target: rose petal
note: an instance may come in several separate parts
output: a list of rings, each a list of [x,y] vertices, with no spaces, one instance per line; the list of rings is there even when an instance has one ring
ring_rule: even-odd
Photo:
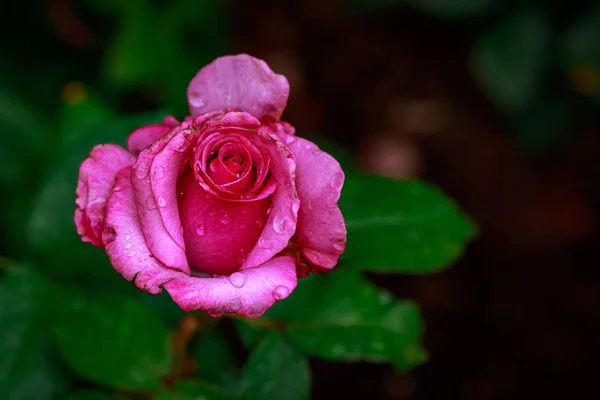
[[[90,153],[90,157],[83,161],[80,167],[78,185],[76,191],[77,197],[76,201],[75,222],[78,234],[82,236],[82,241],[91,243],[97,247],[104,248],[101,238],[104,223],[106,202],[113,186],[117,172],[122,169],[132,165],[135,161],[135,157],[121,147],[113,144],[95,146]]]
[[[333,157],[319,149],[314,143],[299,137],[285,136],[288,148],[295,154],[297,166],[296,179],[298,193],[301,203],[298,220],[297,239],[306,258],[316,265],[326,268],[331,268],[335,266],[346,245],[346,229],[342,214],[338,206],[338,202],[344,181],[344,174],[338,162]]]
[[[186,252],[191,268],[204,273],[223,275],[228,275],[238,270],[248,254],[257,242],[267,218],[267,210],[271,203],[270,198],[249,202],[226,201],[206,192],[197,182],[192,172],[188,171],[180,180],[178,191],[183,193],[180,205],[180,214],[186,247]]]
[[[279,119],[285,108],[289,95],[289,85],[285,77],[274,73],[265,62],[245,54],[226,56],[217,59],[200,70],[190,83],[187,92],[188,102],[192,116],[198,116],[211,111],[221,110],[234,107],[247,112],[260,119],[267,116],[275,119]]]
[[[144,126],[137,129],[130,134],[127,140],[127,147],[133,154],[138,155],[143,150],[166,135],[173,127],[170,125],[162,123],[164,124],[156,124]]]
[[[128,280],[134,280],[135,287],[153,294],[161,294],[161,286],[170,279],[186,275],[176,270],[164,267],[153,255],[146,243],[139,219],[130,177],[131,173],[131,167],[122,170],[117,174],[115,188],[121,188],[113,192],[107,204],[106,217],[106,224],[102,238],[106,245],[106,251],[114,268]]]
[[[140,220],[143,232],[149,247],[156,258],[167,266],[184,272],[189,273],[189,267],[185,252],[185,247],[178,209],[176,187],[181,167],[191,152],[191,148],[187,145],[183,130],[176,127],[172,133],[166,136],[141,152],[134,166],[131,178]]]
[[[242,272],[237,272],[228,277],[208,278],[191,277],[177,278],[167,282],[164,286],[177,304],[185,311],[200,309],[208,311],[212,316],[218,316],[224,313],[234,313],[254,318],[262,315],[276,301],[285,298],[295,289],[297,282],[295,263],[293,258],[289,256],[282,256],[271,259],[257,268],[248,269]]]

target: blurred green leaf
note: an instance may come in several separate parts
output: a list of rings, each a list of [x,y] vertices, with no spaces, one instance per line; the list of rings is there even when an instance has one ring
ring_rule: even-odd
[[[565,35],[564,44],[565,59],[564,63],[566,67],[573,86],[577,92],[587,95],[593,98],[596,102],[600,102],[600,5],[598,5],[589,12],[584,14],[582,18],[574,23]]]
[[[119,400],[120,398],[110,393],[103,391],[99,390],[87,389],[79,390],[75,392],[69,393],[67,397],[63,400]]]
[[[376,176],[352,175],[347,177],[339,204],[345,218],[348,235],[347,249],[342,256],[343,264],[378,272],[429,273],[448,266],[462,254],[466,243],[474,237],[476,229],[467,217],[455,206],[453,202],[439,191],[426,183],[415,181],[401,181]]]
[[[573,123],[576,116],[576,108],[578,104],[571,99],[565,96],[558,96],[554,97],[545,97],[534,103],[517,121],[517,131],[519,143],[529,150],[534,152],[547,150],[558,145],[571,134],[574,127]]]
[[[161,318],[168,326],[173,328],[177,327],[180,321],[186,314],[172,299],[166,291],[162,291],[162,293],[158,295],[152,295],[146,292],[139,290],[133,285],[129,284],[131,288],[135,288],[135,293],[140,300],[157,314],[161,317]]]
[[[119,389],[144,390],[158,389],[161,385],[161,379],[169,372],[172,356],[168,331],[159,318],[137,299],[123,296],[108,296],[102,298],[74,304],[56,324],[54,330],[62,355],[69,365],[81,376],[96,383]]]
[[[232,398],[218,387],[212,384],[206,382],[194,380],[181,381],[172,391],[162,392],[157,396],[156,400],[226,400]]]
[[[504,112],[513,113],[521,111],[534,101],[539,92],[540,84],[544,76],[551,35],[550,27],[543,12],[533,9],[525,9],[511,15],[496,25],[490,28],[478,38],[472,52],[472,69],[475,76],[484,90],[495,104]]]
[[[249,350],[253,350],[262,340],[268,333],[268,330],[265,328],[252,325],[247,321],[242,319],[235,319],[234,324],[235,328],[245,348]]]
[[[48,327],[53,319],[53,300],[58,294],[53,292],[51,283],[33,269],[17,264],[11,266],[11,271],[0,280],[0,398],[4,400],[25,400],[32,399],[39,400],[54,399],[65,393],[68,385],[68,379],[65,371],[54,355],[50,333]]]
[[[194,346],[192,352],[198,366],[197,377],[205,381],[216,384],[224,388],[231,387],[236,378],[236,367],[233,352],[229,343],[217,330],[213,329],[206,333],[201,332],[201,334]]]
[[[310,276],[299,281],[298,286],[288,299],[277,303],[265,314],[266,318],[287,323],[285,336],[309,354],[330,360],[346,361],[392,362],[399,370],[406,370],[418,366],[427,359],[427,354],[420,343],[424,325],[417,305],[409,301],[397,301],[388,292],[376,289],[357,271],[343,267],[331,273]]]
[[[292,346],[278,332],[271,332],[266,336],[258,347],[252,352],[248,361],[243,370],[241,382],[243,398],[250,400],[298,400],[310,398],[311,382],[309,365],[305,357]]]

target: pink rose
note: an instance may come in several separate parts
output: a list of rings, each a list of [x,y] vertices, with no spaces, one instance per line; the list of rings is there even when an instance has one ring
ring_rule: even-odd
[[[298,277],[313,271],[332,269],[345,248],[346,232],[344,221],[337,204],[345,176],[337,161],[310,141],[294,136],[294,127],[279,120],[287,102],[290,88],[285,77],[273,73],[265,62],[246,55],[221,57],[201,70],[191,81],[187,93],[191,116],[181,123],[169,116],[161,124],[145,126],[134,131],[127,140],[128,151],[114,144],[97,145],[81,165],[77,191],[75,222],[82,240],[105,249],[115,269],[139,288],[152,294],[159,294],[164,287],[183,310],[203,309],[215,317],[224,313],[235,313],[252,317],[259,317],[276,301],[287,297],[296,287]]]

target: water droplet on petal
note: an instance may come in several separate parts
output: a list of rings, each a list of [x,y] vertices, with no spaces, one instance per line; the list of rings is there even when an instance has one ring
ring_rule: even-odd
[[[295,216],[297,216],[300,207],[300,203],[298,202],[294,202],[292,205],[292,211]]]
[[[170,148],[178,152],[182,152],[185,151],[187,144],[185,138],[180,134],[173,138],[169,144],[169,148]]]
[[[245,283],[245,277],[243,273],[239,272],[235,272],[229,276],[229,279],[231,283],[234,287],[239,288],[243,287]]]
[[[273,228],[277,233],[282,234],[286,232],[287,225],[287,221],[288,222],[286,218],[282,216],[276,216],[273,221]]]
[[[258,241],[258,246],[261,248],[265,249],[269,249],[270,248],[270,244],[266,239],[262,238],[261,237]]]
[[[296,138],[294,135],[288,135],[286,139],[286,143],[289,144],[291,144],[295,142]]]
[[[113,192],[119,192],[123,189],[119,186],[114,186],[113,188]]]
[[[163,196],[159,196],[157,199],[157,203],[160,208],[165,207],[167,205],[167,201],[166,200]]]
[[[241,301],[239,298],[235,297],[230,302],[230,307],[232,311],[238,310],[242,305]]]
[[[229,224],[231,221],[227,214],[223,214],[225,215],[220,218],[220,222],[225,225]]]
[[[280,300],[287,297],[290,293],[290,291],[287,287],[283,286],[280,285],[275,288],[272,294],[275,299]]]
[[[125,240],[128,241],[131,239],[131,235],[126,232],[130,232],[128,231],[126,231]]]
[[[148,174],[148,168],[142,165],[137,165],[139,166],[135,167],[135,174],[138,179],[144,179]]]
[[[223,315],[223,310],[220,308],[216,308],[212,310],[210,310],[209,309],[208,314],[213,317],[219,317]]]
[[[197,91],[192,91],[189,95],[188,99],[191,106],[200,108],[205,106],[206,104],[205,100],[201,97],[201,93]]]
[[[196,234],[199,236],[204,236],[206,232],[203,224],[201,224],[197,226],[196,230]]]
[[[345,243],[343,242],[335,242],[333,243],[333,247],[336,251],[340,251],[341,252],[345,250]]]
[[[130,243],[127,243],[124,247],[126,249],[130,249],[134,246]]]
[[[149,210],[153,210],[157,208],[156,202],[153,195],[149,195],[146,201],[146,205],[148,209]]]
[[[338,190],[342,187],[344,180],[344,176],[343,174],[338,172],[339,173],[334,174],[330,183],[331,188],[337,190]]]
[[[127,255],[130,257],[132,257],[136,255],[137,253],[136,251],[132,251]]]
[[[164,168],[160,166],[157,166],[153,171],[153,177],[158,180],[163,178],[165,174]]]
[[[310,150],[313,146],[311,143],[307,143],[305,146],[306,151],[307,150]]]

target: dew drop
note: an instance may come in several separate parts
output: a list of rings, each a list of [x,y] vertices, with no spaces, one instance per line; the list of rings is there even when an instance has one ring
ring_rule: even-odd
[[[135,174],[138,179],[143,179],[148,175],[148,171],[149,172],[147,167],[140,165],[138,165],[135,169]]]
[[[113,191],[114,192],[119,192],[123,189],[119,186],[114,186]]]
[[[340,252],[345,250],[345,243],[343,242],[335,242],[334,244],[333,242],[333,247],[336,251],[340,251]]]
[[[196,234],[199,236],[203,236],[207,233],[206,232],[205,228],[203,224],[201,224],[196,227]]]
[[[158,180],[163,178],[165,174],[164,168],[160,166],[157,166],[153,171],[153,177]]]
[[[269,249],[270,248],[270,244],[266,239],[262,238],[261,237],[258,241],[258,246],[261,248],[265,249]]]
[[[153,210],[157,208],[156,202],[153,195],[149,195],[146,201],[146,205],[148,209],[149,210]]]
[[[191,106],[200,108],[205,106],[206,104],[205,100],[201,97],[201,93],[197,91],[192,91],[194,92],[191,92],[189,97],[188,99]]]
[[[242,305],[241,301],[239,298],[235,297],[230,302],[230,307],[232,311],[238,310]]]
[[[277,233],[282,234],[286,232],[287,225],[287,221],[288,222],[286,218],[281,216],[276,216],[273,221],[273,228]]]
[[[127,255],[130,257],[132,257],[136,255],[137,253],[136,251],[132,251]]]
[[[290,293],[290,291],[287,287],[283,286],[279,285],[281,286],[278,286],[274,289],[272,294],[275,299],[280,300],[287,297]]]
[[[286,141],[287,144],[291,144],[295,142],[296,141],[296,137],[293,135],[288,135]]]
[[[130,243],[127,243],[124,247],[126,249],[130,249],[134,246]]]
[[[231,221],[228,215],[226,214],[225,214],[220,218],[220,222],[225,225],[229,224]]]
[[[309,143],[305,145],[305,150],[310,150],[313,146],[313,145]]]
[[[334,174],[330,183],[331,188],[337,190],[341,188],[343,184],[344,179],[344,175],[343,174],[338,172],[339,173]]]
[[[223,311],[221,308],[214,308],[216,309],[210,310],[209,309],[208,314],[213,317],[218,317],[222,316],[224,312]]]
[[[229,279],[231,283],[234,287],[239,288],[243,287],[245,283],[245,276],[240,272],[234,272],[233,274],[229,276]]]
[[[180,134],[179,134],[172,139],[169,145],[170,148],[178,152],[182,152],[185,151],[187,143],[186,142],[185,138]]]
[[[160,208],[165,207],[167,205],[167,201],[166,200],[163,196],[159,196],[157,199],[157,203]]]

